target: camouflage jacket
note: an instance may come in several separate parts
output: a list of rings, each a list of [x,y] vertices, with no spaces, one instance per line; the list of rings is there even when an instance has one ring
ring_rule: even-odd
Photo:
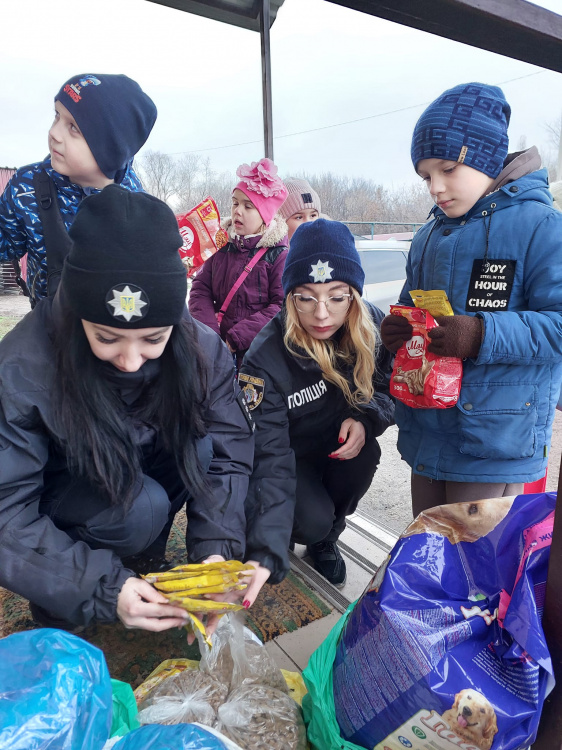
[[[33,181],[33,175],[43,169],[51,176],[56,188],[59,207],[64,224],[68,230],[83,198],[88,195],[99,191],[94,188],[82,188],[54,170],[49,157],[42,162],[25,166],[17,170],[8,183],[0,199],[0,263],[22,258],[27,252],[27,284],[32,296],[38,299],[46,296],[47,264],[42,225],[38,212]],[[120,185],[132,191],[143,191],[142,184],[129,164]]]

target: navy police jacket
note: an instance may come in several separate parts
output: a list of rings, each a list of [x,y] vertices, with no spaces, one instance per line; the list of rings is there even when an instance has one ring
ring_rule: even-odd
[[[56,479],[63,471],[68,475],[64,436],[57,432],[51,396],[54,367],[53,332],[57,317],[58,296],[42,300],[0,343],[0,540],[0,585],[77,624],[86,625],[93,619],[104,622],[116,619],[117,596],[125,580],[133,575],[110,549],[93,549],[83,542],[76,542],[41,511],[42,496],[50,496],[66,483]],[[210,491],[203,496],[190,498],[187,505],[188,526],[186,540],[189,562],[198,562],[213,554],[221,554],[227,559],[243,557],[245,542],[244,504],[253,457],[253,439],[248,415],[237,400],[239,389],[235,382],[231,356],[217,335],[190,317],[186,311],[187,322],[205,354],[206,363],[203,417],[207,428],[206,447],[212,441],[213,454],[207,474]],[[136,446],[152,454],[149,438],[155,445],[159,435],[154,428],[128,414],[127,418]],[[126,403],[127,386],[124,382],[122,400]],[[76,429],[80,429],[78,414]]]
[[[238,377],[256,424],[254,468],[246,501],[247,533],[246,559],[256,560],[271,571],[270,582],[275,583],[283,579],[289,569],[288,553],[296,496],[295,460],[316,452],[328,453],[326,442],[335,443],[342,421],[351,417],[363,423],[368,437],[377,438],[394,420],[394,402],[389,393],[389,380],[392,367],[392,357],[381,343],[376,352],[375,392],[371,402],[354,409],[347,402],[342,391],[324,379],[318,364],[307,357],[297,357],[288,352],[283,341],[285,330],[284,309],[259,332],[245,357]],[[379,309],[368,305],[377,328],[384,315]],[[351,371],[348,378],[351,383]]]
[[[544,476],[562,373],[562,213],[553,208],[545,169],[518,178],[478,201],[464,217],[451,219],[435,207],[433,220],[417,232],[409,254],[406,283],[401,293],[400,304],[411,306],[410,289],[445,289],[455,314],[480,316],[484,330],[481,348],[477,358],[464,361],[461,394],[455,407],[447,409],[414,409],[397,402],[395,419],[399,427],[398,449],[415,473],[440,480],[492,483],[532,482]]]

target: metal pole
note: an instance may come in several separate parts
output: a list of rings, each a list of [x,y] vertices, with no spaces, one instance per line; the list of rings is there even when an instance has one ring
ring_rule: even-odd
[[[560,500],[562,493],[562,467],[559,476],[558,491],[553,533],[550,554],[545,603],[542,624],[551,656],[556,683],[555,687],[545,702],[536,742],[532,745],[532,750],[560,750],[562,746],[562,578],[562,507]]]
[[[270,0],[262,0],[262,7],[260,15],[260,30],[261,46],[262,68],[262,88],[263,110],[264,138],[264,147],[265,157],[274,160],[273,147],[272,101],[271,86],[271,69],[270,46]]]

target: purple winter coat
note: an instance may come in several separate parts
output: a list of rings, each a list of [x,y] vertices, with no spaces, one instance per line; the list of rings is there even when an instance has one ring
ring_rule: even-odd
[[[231,241],[206,261],[193,280],[189,298],[189,311],[194,318],[211,328],[237,352],[244,352],[266,323],[280,311],[284,297],[281,278],[288,250],[287,225],[278,215],[262,236],[238,237],[233,233],[231,220],[227,220],[224,226]],[[236,293],[223,317],[220,329],[215,315],[247,263],[262,246],[270,248],[252,270]]]

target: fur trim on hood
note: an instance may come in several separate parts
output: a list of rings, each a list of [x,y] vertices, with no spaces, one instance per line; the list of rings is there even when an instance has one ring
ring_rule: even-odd
[[[263,247],[273,247],[282,243],[283,239],[288,235],[288,228],[284,219],[277,213],[269,225],[266,229],[261,239],[257,245],[258,248]],[[232,218],[228,217],[221,221],[221,226],[227,233],[230,240],[233,241],[236,237],[232,224]]]

